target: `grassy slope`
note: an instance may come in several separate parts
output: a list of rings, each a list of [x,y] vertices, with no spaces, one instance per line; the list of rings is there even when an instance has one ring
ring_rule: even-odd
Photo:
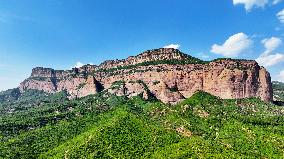
[[[40,157],[45,158],[62,158],[65,156],[72,158],[82,158],[86,157],[91,158],[115,158],[144,157],[151,155],[156,148],[159,147],[170,144],[172,140],[178,141],[179,137],[176,133],[170,132],[166,130],[161,127],[157,126],[152,123],[137,116],[125,110],[118,109],[113,112],[113,114],[105,118],[104,122],[93,128],[83,133],[69,141],[51,150],[45,154]]]
[[[283,158],[284,148],[284,134],[283,117],[284,109],[255,99],[233,100],[221,100],[204,92],[198,92],[192,97],[175,106],[171,106],[156,102],[145,101],[138,97],[131,99],[127,99],[123,97],[116,97],[91,96],[71,101],[67,101],[44,103],[38,107],[35,116],[42,113],[41,120],[37,118],[32,118],[33,124],[29,125],[34,129],[22,129],[12,133],[3,131],[3,123],[0,139],[2,143],[0,146],[0,158],[15,158],[19,157],[24,158],[137,158],[240,158]],[[10,125],[11,128],[20,126],[12,124],[20,118],[30,118],[34,116],[29,112],[35,110],[32,108],[15,112],[16,116],[5,116],[4,126]],[[46,123],[42,124],[38,124],[42,119],[46,119]],[[20,123],[20,125],[26,125],[28,123]],[[45,110],[50,107],[49,111]]]

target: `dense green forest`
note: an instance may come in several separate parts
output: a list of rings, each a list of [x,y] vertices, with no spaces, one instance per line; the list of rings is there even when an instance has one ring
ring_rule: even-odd
[[[255,98],[236,100],[222,100],[204,92],[197,92],[190,98],[176,105],[163,104],[156,99],[144,100],[139,96],[131,98],[113,96],[104,92],[82,98],[69,100],[65,91],[55,94],[48,94],[41,91],[29,90],[22,94],[17,89],[0,92],[0,158],[117,158],[236,158],[284,158],[284,108],[270,103],[265,103]]]

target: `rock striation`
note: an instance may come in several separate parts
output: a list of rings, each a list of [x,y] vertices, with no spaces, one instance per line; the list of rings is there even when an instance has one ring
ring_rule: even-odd
[[[122,60],[114,60],[106,61],[98,66],[94,65],[86,65],[79,68],[75,68],[65,71],[39,67],[33,69],[30,77],[22,82],[19,87],[22,92],[28,89],[34,89],[43,90],[50,93],[53,93],[65,90],[69,93],[71,98],[84,96],[97,93],[103,91],[122,96],[126,96],[130,97],[140,95],[147,99],[151,96],[153,96],[165,103],[174,104],[193,95],[196,91],[201,90],[207,92],[224,99],[234,99],[254,97],[258,97],[265,101],[272,101],[273,96],[272,89],[271,78],[269,72],[264,68],[259,66],[256,61],[250,60],[218,59],[208,62],[198,59],[183,53],[176,49],[165,48],[149,50],[136,56],[132,56]]]

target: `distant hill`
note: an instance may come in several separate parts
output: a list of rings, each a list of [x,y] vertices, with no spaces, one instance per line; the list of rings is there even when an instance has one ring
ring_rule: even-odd
[[[276,81],[274,81],[272,82],[273,86],[273,97],[275,101],[280,101],[284,102],[284,83]]]

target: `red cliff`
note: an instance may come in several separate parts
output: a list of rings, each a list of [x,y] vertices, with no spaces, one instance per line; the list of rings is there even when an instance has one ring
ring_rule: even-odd
[[[80,68],[75,68],[71,70],[64,71],[38,67],[33,69],[30,77],[21,83],[19,87],[22,92],[28,89],[37,89],[52,93],[67,90],[71,97],[80,97],[96,93],[103,90],[120,96],[124,95],[129,97],[141,94],[144,98],[148,98],[149,94],[153,95],[158,99],[165,103],[169,103],[173,104],[191,96],[198,90],[202,90],[225,99],[233,99],[253,97],[258,97],[265,101],[272,101],[272,87],[270,74],[264,68],[259,66],[256,61],[248,60],[244,60],[222,59],[206,62],[190,56],[179,51],[180,50],[163,48],[144,52],[136,56],[132,56],[123,60],[114,60],[103,62],[100,66],[90,65],[86,65]]]

